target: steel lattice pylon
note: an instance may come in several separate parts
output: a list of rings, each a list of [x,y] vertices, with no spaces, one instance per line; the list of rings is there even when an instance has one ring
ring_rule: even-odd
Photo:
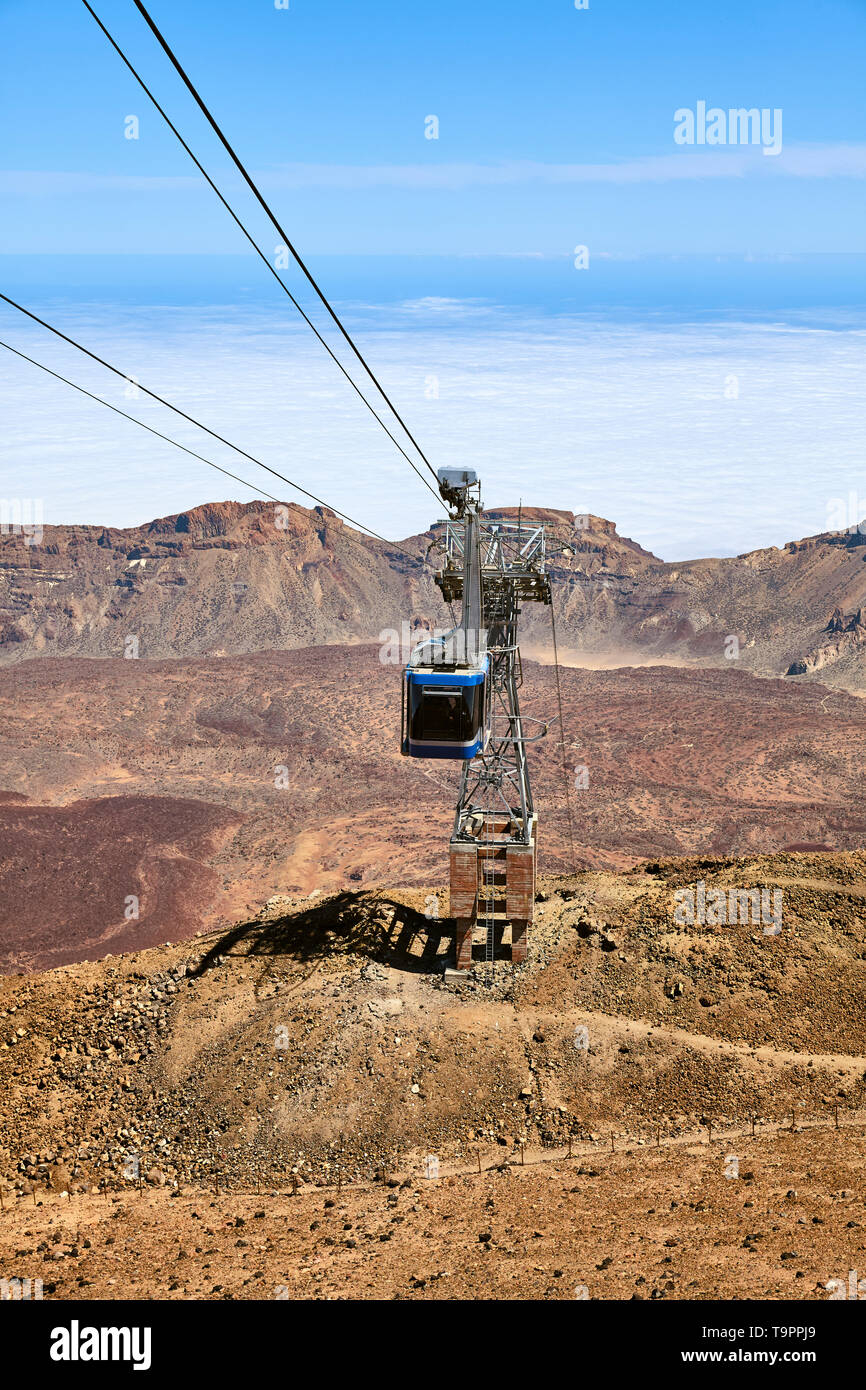
[[[527,737],[519,703],[522,670],[517,636],[521,600],[551,603],[550,582],[545,570],[545,539],[543,526],[483,517],[478,506],[467,503],[464,515],[446,522],[444,566],[436,581],[447,601],[463,600],[463,628],[467,642],[485,646],[489,660],[489,736],[483,750],[463,767],[451,841],[451,911],[457,922],[457,965],[464,968],[471,959],[472,932],[476,925],[485,927],[486,959],[494,959],[497,924],[512,923],[512,960],[523,960],[534,901],[537,816],[534,809],[525,745],[544,735],[546,727]]]

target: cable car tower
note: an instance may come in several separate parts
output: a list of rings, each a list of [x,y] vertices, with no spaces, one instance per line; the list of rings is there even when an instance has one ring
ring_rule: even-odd
[[[473,930],[484,926],[487,959],[494,960],[499,928],[510,924],[512,961],[524,960],[534,903],[537,819],[532,802],[525,747],[548,730],[526,736],[517,695],[523,679],[516,633],[521,600],[552,604],[546,568],[544,527],[483,519],[477,475],[471,470],[441,469],[436,472],[170,46],[140,0],[135,5],[218,140],[347,345],[451,510],[445,533],[445,560],[437,582],[447,602],[462,599],[461,625],[418,645],[410,659],[403,684],[402,752],[408,756],[460,759],[464,763],[450,847],[451,912],[457,923],[457,965],[461,970],[471,962]],[[418,463],[400,442],[294,295],[104,24],[84,0],[93,19],[268,270],[353,389],[421,481],[437,495]],[[146,395],[322,507],[324,500],[144,386]],[[127,374],[2,292],[0,299],[125,381]],[[272,494],[120,410],[122,416],[272,501],[279,502]],[[116,408],[7,344],[0,345],[112,410]],[[350,524],[369,530],[334,508]]]
[[[517,634],[521,600],[551,604],[550,582],[545,569],[544,526],[483,519],[477,475],[471,470],[439,469],[440,494],[452,510],[444,534],[444,565],[435,580],[447,603],[462,600],[462,622],[451,631],[425,640],[411,654],[403,686],[402,752],[408,756],[462,759],[464,763],[450,844],[450,904],[456,924],[456,967],[463,971],[471,965],[474,931],[483,928],[485,959],[494,961],[498,942],[510,924],[512,962],[524,961],[535,899],[537,827],[525,746],[547,734],[547,725],[527,736],[524,723],[541,724],[521,714],[518,693],[523,680]]]

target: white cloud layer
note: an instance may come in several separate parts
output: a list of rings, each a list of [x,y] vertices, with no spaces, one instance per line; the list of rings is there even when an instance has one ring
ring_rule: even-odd
[[[505,161],[493,165],[469,162],[358,166],[334,164],[294,163],[255,173],[256,181],[264,188],[324,188],[350,190],[390,187],[411,190],[449,190],[529,184],[560,185],[592,183],[631,184],[755,177],[787,177],[805,179],[866,178],[866,143],[818,143],[785,146],[775,159],[764,159],[758,146],[705,147],[605,163],[559,164],[530,161]],[[126,175],[63,171],[26,171],[0,170],[0,194],[15,196],[62,196],[105,191],[176,191],[204,186],[199,176]],[[226,179],[225,186],[234,186],[237,181]]]
[[[828,529],[834,501],[854,494],[866,504],[863,385],[866,375],[866,328],[852,317],[818,329],[792,317],[768,323],[665,323],[656,315],[630,324],[585,318],[536,321],[470,301],[420,299],[381,312],[365,305],[360,340],[433,464],[470,464],[480,471],[488,504],[539,504],[601,514],[666,559],[741,552]],[[397,538],[426,527],[440,510],[304,329],[290,328],[276,311],[145,309],[119,315],[101,310],[49,314],[59,325],[229,438],[379,532]],[[46,520],[128,525],[230,494],[246,501],[251,494],[20,362],[6,357],[0,390],[4,431],[3,496],[43,497]],[[2,335],[16,346],[232,470],[255,479],[256,469],[156,406],[130,400],[108,375],[40,332],[4,322]],[[289,489],[260,473],[263,488],[294,498]]]

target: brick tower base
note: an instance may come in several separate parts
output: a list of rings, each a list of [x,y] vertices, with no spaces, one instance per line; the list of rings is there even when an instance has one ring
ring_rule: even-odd
[[[450,846],[450,913],[455,922],[456,950],[456,969],[465,971],[471,966],[473,933],[478,921],[480,888],[498,894],[494,920],[511,924],[511,959],[515,964],[526,960],[528,930],[533,918],[536,882],[537,847],[536,837],[537,823],[533,817],[531,841],[528,845],[509,843],[510,821],[505,821],[491,833],[489,825],[485,826],[483,841],[452,840]]]

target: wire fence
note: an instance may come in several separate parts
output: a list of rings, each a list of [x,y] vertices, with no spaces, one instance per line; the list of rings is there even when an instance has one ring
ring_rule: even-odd
[[[148,1180],[142,1163],[129,1179],[114,1171],[102,1174],[98,1181],[60,1194],[70,1201],[77,1195],[97,1195],[108,1202],[122,1195],[151,1194],[156,1190],[209,1192],[215,1196],[262,1198],[294,1197],[312,1191],[323,1194],[359,1193],[456,1177],[463,1177],[589,1158],[621,1157],[654,1150],[672,1151],[702,1142],[708,1149],[740,1139],[754,1140],[827,1131],[850,1134],[866,1125],[866,1109],[833,1105],[821,1116],[798,1115],[796,1108],[776,1121],[750,1114],[741,1120],[718,1125],[711,1119],[691,1130],[672,1129],[657,1123],[651,1130],[611,1131],[588,1139],[573,1133],[562,1139],[539,1140],[537,1144],[517,1143],[507,1155],[498,1155],[477,1145],[465,1148],[461,1156],[442,1160],[437,1154],[409,1155],[398,1150],[372,1161],[356,1161],[348,1152],[329,1162],[327,1171],[316,1176],[302,1170],[301,1162],[282,1161],[222,1167],[219,1158],[205,1159],[177,1181],[154,1184]],[[17,1194],[17,1201],[30,1200],[35,1204],[51,1189],[28,1181]],[[15,1208],[15,1191],[0,1185],[0,1212]]]

